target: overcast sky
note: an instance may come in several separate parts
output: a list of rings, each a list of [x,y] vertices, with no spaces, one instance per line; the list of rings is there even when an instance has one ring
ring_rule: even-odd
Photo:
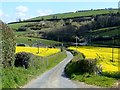
[[[95,0],[92,0],[88,2],[88,0],[79,1],[77,0],[73,0],[68,2],[68,0],[66,0],[66,2],[62,0],[60,1],[61,0],[54,1],[56,0],[51,0],[51,3],[50,0],[49,0],[49,2],[48,2],[44,0],[40,1],[40,0],[39,1],[35,0],[29,0],[29,3],[28,0],[24,0],[24,2],[20,2],[23,0],[16,1],[18,0],[4,0],[0,2],[3,2],[1,3],[0,4],[0,20],[1,18],[4,22],[8,23],[9,22],[15,21],[19,18],[24,19],[32,18],[34,17],[46,15],[60,13],[71,12],[79,10],[95,9],[112,8],[118,8],[118,1],[120,0],[109,0],[109,2],[106,1],[108,0],[103,0],[103,1],[101,0],[101,2],[95,2]],[[58,2],[59,1],[61,2]]]

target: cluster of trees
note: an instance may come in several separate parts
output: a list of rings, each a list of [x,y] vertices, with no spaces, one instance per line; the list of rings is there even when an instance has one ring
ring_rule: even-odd
[[[119,15],[115,14],[117,15],[108,15],[102,16],[104,15],[96,16],[95,15],[94,20],[89,23],[86,24],[81,26],[81,28],[80,26],[78,32],[80,35],[89,31],[90,30],[96,30],[97,29],[109,27],[118,26],[120,25],[120,19]]]
[[[120,14],[116,13],[118,14],[112,14],[102,15],[94,16],[94,17],[91,21],[77,22],[76,23],[80,25],[75,25],[71,24],[74,23],[69,21],[65,22],[65,24],[60,28],[55,28],[51,31],[47,32],[44,32],[43,37],[47,38],[48,39],[58,40],[59,39],[61,41],[65,41],[70,42],[75,41],[75,36],[78,35],[76,36],[81,36],[85,37],[83,36],[90,31],[93,31],[97,29],[109,27],[118,26],[120,25],[120,18],[119,16]]]

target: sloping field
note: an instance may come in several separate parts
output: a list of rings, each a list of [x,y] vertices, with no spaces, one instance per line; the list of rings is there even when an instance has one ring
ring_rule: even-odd
[[[59,44],[61,43],[56,41],[43,39],[29,37],[22,36],[18,37],[16,37],[16,43],[22,43],[27,44],[31,46],[36,43],[40,43],[40,42],[46,45],[50,45]],[[31,39],[31,41],[28,40]]]
[[[50,15],[38,17],[36,17],[28,20],[39,20],[43,18],[44,19],[50,19],[54,17],[52,16],[57,16],[57,19],[65,18],[69,18],[83,16],[87,16],[101,14],[107,14],[111,12],[115,13],[119,11],[116,9],[112,10],[93,10],[89,11],[77,12],[71,12],[58,14]]]

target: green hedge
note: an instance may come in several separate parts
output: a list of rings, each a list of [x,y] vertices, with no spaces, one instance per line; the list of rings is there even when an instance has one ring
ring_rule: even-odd
[[[14,60],[15,46],[15,39],[14,32],[5,24],[1,21],[0,22],[1,25],[2,29],[1,27],[2,33],[2,59],[3,67],[9,67],[13,66],[14,61],[15,59]]]

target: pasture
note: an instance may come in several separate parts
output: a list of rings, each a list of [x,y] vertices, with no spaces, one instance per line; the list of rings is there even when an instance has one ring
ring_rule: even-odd
[[[27,45],[31,46],[36,43],[40,43],[41,41],[42,44],[49,45],[59,44],[61,43],[56,41],[43,39],[37,38],[28,37],[22,36],[18,36],[20,37],[16,37],[16,43],[20,43],[29,44]],[[31,41],[29,41],[30,38]]]
[[[91,10],[87,11],[79,12],[74,12],[62,13],[51,15],[44,16],[38,17],[36,17],[28,20],[41,20],[42,18],[47,19],[51,19],[54,17],[52,16],[57,16],[57,19],[66,18],[78,17],[83,16],[87,16],[101,14],[107,14],[111,12],[115,13],[119,10],[116,9],[112,10],[93,10],[89,11]]]

